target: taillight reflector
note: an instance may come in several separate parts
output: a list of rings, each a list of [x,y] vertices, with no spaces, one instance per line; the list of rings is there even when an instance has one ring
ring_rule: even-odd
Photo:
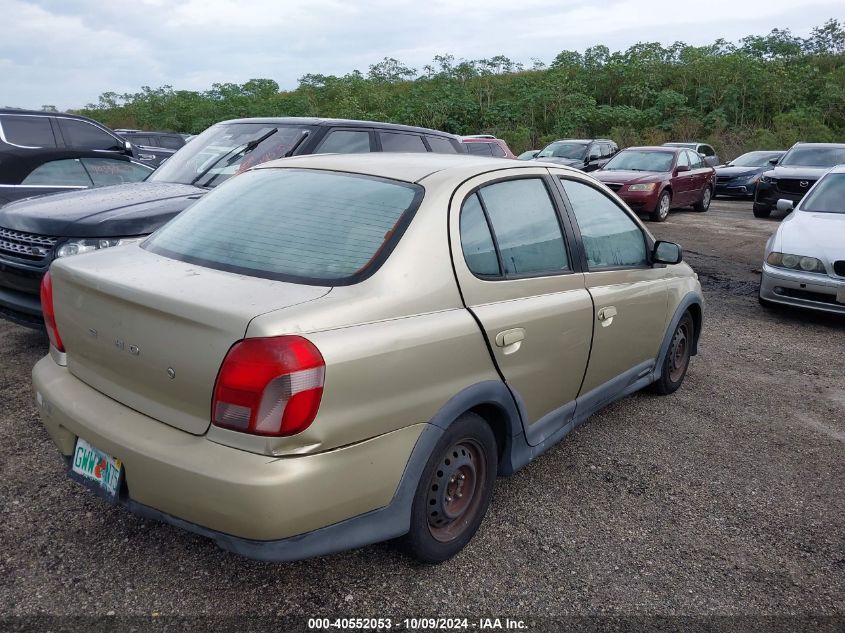
[[[64,347],[56,324],[53,297],[52,279],[49,270],[42,279],[40,287],[40,294],[42,313],[50,343],[60,352],[65,352]]]
[[[306,429],[316,417],[322,396],[325,374],[325,365],[322,355],[309,340],[297,336],[272,337],[245,339],[235,344],[229,351],[220,369],[215,386],[211,417],[214,425],[234,430],[263,436],[284,436],[296,434]]]

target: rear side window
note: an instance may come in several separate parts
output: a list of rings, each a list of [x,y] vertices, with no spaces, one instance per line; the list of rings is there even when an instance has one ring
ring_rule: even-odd
[[[48,117],[4,115],[0,117],[0,129],[4,141],[10,144],[27,147],[56,147],[56,140]]]
[[[184,144],[184,139],[178,136],[172,135],[159,136],[159,146],[170,149],[177,149],[181,148]]]
[[[559,272],[569,269],[568,259],[557,214],[543,181],[537,178],[526,178],[499,182],[485,186],[479,192],[480,199],[488,215],[500,254],[505,275],[524,275]]]
[[[506,155],[505,151],[496,143],[492,143],[490,146],[493,156],[500,157],[505,157]]]
[[[368,131],[362,130],[355,131],[351,130],[333,130],[325,137],[320,146],[315,153],[365,153],[370,152],[370,135]]]
[[[699,152],[705,156],[711,157],[715,155],[715,151],[711,146],[707,145],[701,145],[699,148]]]
[[[421,136],[410,134],[383,132],[379,132],[383,152],[426,152],[428,151],[424,144]]]
[[[445,138],[433,136],[426,136],[426,139],[432,152],[436,153],[453,154],[459,153],[458,151],[450,140]]]
[[[477,194],[472,194],[464,203],[460,218],[460,232],[462,248],[467,266],[473,273],[483,276],[497,276],[501,274],[498,258],[488,224],[478,198]]]
[[[88,122],[79,120],[59,118],[58,120],[66,145],[70,147],[101,150],[119,150],[123,149],[119,141],[104,130]]]
[[[35,169],[22,181],[21,185],[62,186],[92,187],[92,182],[81,163],[79,159],[66,159],[48,162],[41,165]]]
[[[161,229],[145,243],[145,248],[163,255],[209,267],[260,277],[323,285],[345,285],[356,282],[371,274],[386,257],[406,227],[424,194],[420,186],[372,177],[304,169],[259,169],[238,176],[225,186],[208,194]]]
[[[489,143],[470,142],[465,144],[467,148],[468,153],[473,155],[492,156],[492,151]]]
[[[103,186],[137,182],[146,178],[153,171],[149,168],[127,161],[122,161],[110,158],[83,158],[81,161],[91,178],[95,186]]]
[[[641,266],[647,263],[644,234],[627,213],[609,198],[597,190],[583,183],[569,180],[561,180],[578,224],[590,269]]]

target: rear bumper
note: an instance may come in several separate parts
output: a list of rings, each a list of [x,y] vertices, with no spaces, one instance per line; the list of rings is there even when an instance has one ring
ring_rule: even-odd
[[[760,299],[775,303],[840,314],[845,314],[845,303],[836,302],[837,293],[845,288],[845,281],[839,281],[822,275],[793,272],[777,268],[764,264],[761,280],[760,291]]]
[[[222,547],[251,557],[269,560],[291,560],[329,553],[399,536],[409,527],[412,494],[425,461],[417,455],[431,449],[442,431],[428,424],[419,424],[338,449],[317,454],[275,457],[242,451],[178,430],[130,409],[87,386],[48,356],[37,363],[33,371],[33,383],[45,427],[63,455],[71,455],[77,436],[119,459],[124,463],[126,487],[124,501],[132,511],[210,537]]]

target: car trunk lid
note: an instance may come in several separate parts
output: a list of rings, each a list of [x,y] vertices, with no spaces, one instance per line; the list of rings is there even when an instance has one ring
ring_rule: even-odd
[[[279,282],[210,269],[156,255],[133,245],[56,261],[51,272],[57,323],[66,351],[69,372],[93,388],[139,412],[190,433],[203,434],[209,426],[212,395],[217,373],[229,348],[244,335],[250,321],[257,315],[317,299],[329,292],[329,288]]]

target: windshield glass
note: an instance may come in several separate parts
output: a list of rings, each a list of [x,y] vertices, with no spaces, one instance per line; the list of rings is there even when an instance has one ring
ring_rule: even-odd
[[[584,159],[586,156],[586,151],[587,145],[582,143],[560,142],[554,142],[549,145],[538,154],[537,158],[551,157],[569,159]]]
[[[845,213],[845,173],[834,173],[824,177],[800,205],[800,210],[810,212],[835,213]]]
[[[831,167],[845,163],[845,147],[827,147],[799,146],[789,150],[780,164],[780,166],[798,166],[821,167]]]
[[[366,276],[387,256],[422,198],[423,188],[417,185],[354,174],[298,169],[259,169],[242,175],[202,198],[152,236],[143,246],[150,251],[203,266],[259,277],[325,285],[352,283]]]
[[[150,176],[149,181],[172,182],[208,187],[214,187],[232,176],[260,163],[283,157],[285,153],[292,149],[309,128],[297,126],[276,125],[269,123],[216,124],[193,139],[164,163]],[[267,137],[252,150],[246,152],[249,143]],[[269,134],[276,128],[276,133]]]
[[[781,156],[783,152],[775,152],[755,151],[744,154],[733,160],[728,164],[731,166],[746,167],[763,167],[768,166],[770,160]]]
[[[607,171],[620,170],[646,171],[657,172],[667,172],[671,171],[675,152],[663,151],[649,151],[623,150],[608,162],[603,169]]]

